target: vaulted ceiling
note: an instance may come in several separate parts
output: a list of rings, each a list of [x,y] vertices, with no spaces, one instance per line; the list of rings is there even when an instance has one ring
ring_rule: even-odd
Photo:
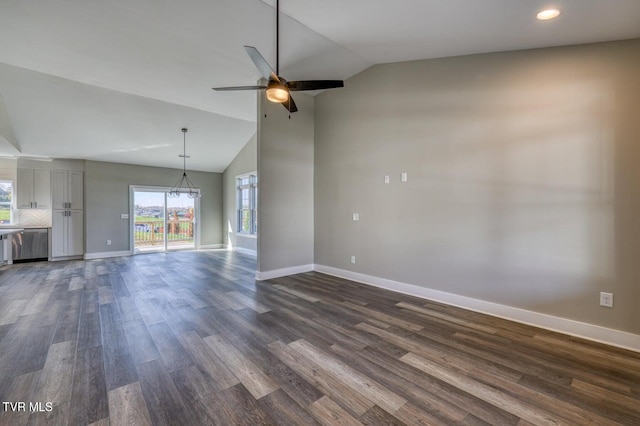
[[[3,0],[0,4],[0,155],[38,157],[75,158],[181,168],[182,127],[188,127],[187,141],[188,169],[222,172],[256,130],[256,94],[252,92],[212,92],[211,86],[252,85],[260,77],[241,46],[255,45],[270,63],[275,63],[275,33],[274,0],[182,0],[178,2],[151,0],[39,0]],[[346,79],[374,64],[468,54],[596,42],[640,37],[640,0],[558,0],[554,2],[535,0],[399,0],[395,1],[363,0],[281,0],[281,73],[289,79]],[[552,4],[563,12],[557,20],[542,22],[534,19],[537,11]]]

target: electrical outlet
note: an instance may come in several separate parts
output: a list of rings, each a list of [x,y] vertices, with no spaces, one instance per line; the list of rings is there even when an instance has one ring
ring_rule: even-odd
[[[356,256],[351,256],[350,262],[352,263],[350,264],[355,264],[356,262]]]
[[[613,306],[613,293],[601,292],[600,295],[600,306],[608,307],[612,308]]]
[[[108,239],[107,241],[106,239],[106,245],[109,246],[112,244],[112,241]]]
[[[125,213],[123,213],[120,215],[121,219],[129,219],[129,214]]]
[[[385,175],[384,178],[384,182],[385,184],[389,184],[390,182],[390,177],[389,175]]]
[[[352,217],[353,219],[353,221],[359,221],[359,214],[357,213],[353,213]]]
[[[401,175],[401,182],[407,182],[408,178],[406,171],[405,173],[404,171]]]

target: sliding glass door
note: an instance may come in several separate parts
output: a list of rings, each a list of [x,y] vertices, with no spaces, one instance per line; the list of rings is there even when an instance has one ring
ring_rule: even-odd
[[[168,249],[191,248],[195,248],[195,199],[190,197],[186,194],[179,194],[179,197],[175,198],[168,197],[166,213],[167,221],[167,228],[166,237]]]
[[[197,247],[197,219],[199,207],[198,199],[189,198],[186,194],[180,194],[179,197],[173,198],[168,196],[168,188],[131,187],[132,212],[133,216],[131,234],[134,253],[162,251],[180,249],[193,249]]]

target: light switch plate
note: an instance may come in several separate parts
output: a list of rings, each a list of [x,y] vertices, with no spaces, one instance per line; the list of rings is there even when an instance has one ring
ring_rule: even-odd
[[[121,219],[129,219],[129,214],[127,213],[122,213],[121,215]]]
[[[385,184],[389,184],[390,182],[390,177],[389,175],[385,175],[384,178],[384,182]]]
[[[359,221],[359,214],[357,213],[353,213],[352,217],[353,219],[353,221]]]
[[[406,171],[405,173],[404,171],[401,175],[401,182],[407,182],[408,178]]]

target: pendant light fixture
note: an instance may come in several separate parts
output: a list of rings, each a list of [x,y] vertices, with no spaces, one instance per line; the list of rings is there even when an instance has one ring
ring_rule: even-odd
[[[187,176],[186,171],[186,134],[188,130],[187,128],[182,128],[183,136],[183,155],[179,156],[183,158],[183,173],[181,178],[177,182],[171,189],[168,193],[168,197],[175,198],[179,197],[181,193],[182,194],[187,194],[191,198],[200,198],[200,192],[193,184]]]

